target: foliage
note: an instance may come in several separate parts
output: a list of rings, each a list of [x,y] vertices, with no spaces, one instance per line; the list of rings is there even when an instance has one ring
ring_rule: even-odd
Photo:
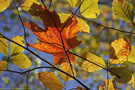
[[[34,83],[33,80],[39,80],[35,85],[40,85],[40,84],[39,81],[44,85],[39,87],[41,89],[59,90],[69,88],[67,83],[75,81],[79,83],[79,85],[75,85],[72,89],[81,90],[90,90],[93,84],[91,84],[91,87],[80,81],[80,78],[87,80],[93,76],[94,83],[95,83],[101,80],[104,84],[104,85],[100,83],[97,87],[100,90],[117,90],[119,87],[119,83],[123,85],[126,84],[131,84],[135,90],[134,67],[134,60],[135,56],[134,52],[135,46],[133,46],[134,42],[134,37],[131,35],[135,34],[133,31],[135,27],[134,20],[134,6],[130,3],[135,3],[134,1],[129,2],[125,0],[113,0],[111,8],[106,2],[107,5],[101,4],[103,1],[95,0],[46,0],[45,2],[42,0],[39,1],[35,0],[24,0],[24,2],[21,0],[13,0],[15,10],[12,12],[10,17],[12,21],[16,20],[17,15],[18,16],[23,28],[21,35],[15,34],[12,39],[10,35],[15,32],[13,28],[12,30],[8,25],[2,27],[4,31],[0,33],[0,52],[4,55],[0,63],[0,72],[1,76],[5,82],[10,83],[8,79],[6,79],[4,75],[6,72],[17,73],[21,75],[26,75],[27,86],[23,85],[24,89],[28,89],[32,87],[29,82]],[[13,7],[10,3],[10,0],[0,0],[0,12],[2,13],[6,12],[7,13],[5,9]],[[38,37],[37,42],[33,37],[29,39],[32,33]],[[51,59],[48,59],[49,54],[53,55],[53,64]],[[3,15],[1,18],[2,21],[6,20],[7,17]],[[40,25],[35,23],[38,22],[43,23]],[[26,17],[31,16],[31,20],[26,20],[30,18]],[[43,58],[40,54],[42,50]],[[28,30],[26,32],[25,25]],[[17,31],[19,33],[20,26]],[[11,23],[14,27],[15,24]],[[47,52],[47,57],[43,57],[46,55]],[[105,73],[107,70],[107,76]],[[65,6],[67,10],[64,9]],[[10,34],[8,34],[10,30]],[[34,48],[38,50],[34,50]],[[25,22],[28,21],[29,23]],[[64,80],[64,82],[61,81]]]

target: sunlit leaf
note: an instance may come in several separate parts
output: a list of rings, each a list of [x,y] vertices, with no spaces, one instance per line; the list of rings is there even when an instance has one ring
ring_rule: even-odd
[[[87,18],[96,18],[100,13],[100,11],[98,5],[98,0],[81,0],[81,2],[84,1],[81,6],[80,11],[81,15],[82,15]]]
[[[77,0],[67,0],[74,10],[76,3],[77,5]]]
[[[10,3],[10,0],[0,0],[0,12],[2,12],[9,7]]]
[[[22,54],[16,54],[18,55],[14,55],[11,59],[11,62],[18,66],[18,67],[22,69],[26,69],[30,67],[32,64],[30,60],[26,55]]]
[[[79,65],[81,68],[82,69],[89,72],[93,72],[102,69],[102,68],[105,68],[105,64],[102,58],[91,52],[85,52],[85,53],[83,53],[82,57],[85,58],[90,61],[90,62],[87,61],[86,60],[84,60]],[[93,62],[91,63],[91,62]],[[102,67],[102,68],[101,67]]]
[[[106,90],[117,90],[117,88],[116,83],[114,79],[111,79],[107,80],[107,78],[104,82],[104,84],[106,88]]]
[[[38,1],[36,0],[26,0],[21,6],[23,10],[24,10],[28,12],[30,13],[28,14],[31,14],[33,16],[39,16],[41,12],[40,11],[39,9],[42,9],[42,7]]]
[[[132,74],[132,78],[128,83],[128,84],[132,84],[132,86],[134,89],[135,90],[135,74]]]
[[[133,62],[131,63],[135,63],[135,46],[131,45],[131,51],[128,57],[128,61]]]
[[[10,52],[12,56],[16,54],[22,53],[24,50],[25,49],[16,44],[12,42],[11,42],[10,46],[11,50]],[[14,36],[12,40],[16,42],[17,43],[18,43],[23,46],[25,46],[23,36],[16,36],[15,38]]]
[[[91,32],[90,31],[90,28],[88,24],[82,19],[78,17],[77,16],[78,25],[81,27],[80,32],[87,33]]]
[[[104,90],[104,85],[100,85],[98,90]]]
[[[110,62],[113,64],[117,64],[122,63],[126,61],[131,50],[131,46],[129,42],[128,43],[127,39],[126,39],[120,38],[122,39],[118,39],[114,41],[111,43],[110,52]]]
[[[7,64],[9,64],[5,61],[0,61],[0,74],[7,68]]]
[[[67,20],[70,15],[71,17],[71,14],[62,13],[58,13],[59,17],[61,21],[61,23],[63,23]]]
[[[44,71],[44,72],[39,73],[38,76],[40,80],[46,88],[50,89],[51,90],[59,90],[63,89],[63,85],[60,80],[56,75],[57,74],[55,74],[51,72]]]
[[[113,67],[109,69],[111,72],[114,72],[112,73],[111,74],[117,82],[121,83],[125,84],[123,83],[128,83],[131,79],[132,78],[132,74],[130,70],[128,68],[124,67],[116,66],[117,67]]]
[[[134,12],[134,8],[133,7],[128,1],[124,0],[114,0],[112,6],[113,13],[121,19],[127,22],[133,22]]]
[[[40,17],[42,20],[45,26],[45,29],[40,28],[39,26],[32,22],[28,23],[23,22],[23,24],[31,30],[31,32],[35,34],[41,42],[42,43],[34,43],[32,46],[29,42],[28,45],[30,46],[41,51],[51,54],[54,56],[53,61],[55,66],[59,65],[62,59],[63,60],[64,60],[68,58],[63,47],[63,43],[64,45],[66,50],[69,50],[76,47],[77,46],[81,44],[81,41],[78,41],[76,38],[78,34],[80,28],[76,19],[73,15],[72,13],[70,17],[63,23],[62,24],[58,15],[55,11],[49,11],[49,14],[50,12],[52,18],[50,18],[50,16],[47,11],[46,8],[43,8],[44,13],[41,13]],[[68,52],[70,60],[75,63],[76,63],[76,60],[74,55],[69,53]],[[60,34],[61,31],[61,36]],[[53,18],[53,22],[52,20]],[[55,21],[55,25],[54,23]]]
[[[8,51],[9,49],[7,39],[2,38],[2,36],[0,36],[0,52],[4,54],[6,56],[8,56]]]
[[[73,76],[73,75],[69,62],[64,62],[66,63],[62,63],[59,68],[69,74]],[[72,78],[68,76],[64,73],[60,72],[61,77],[62,77],[65,82],[68,81],[72,80],[74,78]],[[76,73],[73,68],[74,74],[75,76],[76,74]]]

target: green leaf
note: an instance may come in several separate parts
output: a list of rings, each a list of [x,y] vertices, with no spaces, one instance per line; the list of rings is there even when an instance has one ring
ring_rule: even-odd
[[[25,49],[16,44],[12,42],[11,42],[10,46],[11,50],[10,52],[12,56],[18,54],[22,53],[24,50]],[[18,43],[23,46],[25,46],[23,36],[16,36],[15,38],[14,36],[12,40],[16,42],[17,43]]]
[[[2,12],[9,7],[10,3],[10,0],[0,0],[0,12]]]
[[[7,39],[5,39],[0,36],[0,52],[4,54],[6,56],[8,56],[8,51],[9,49]]]
[[[131,45],[131,51],[128,57],[128,61],[133,62],[131,63],[135,63],[135,46]]]
[[[113,13],[117,16],[122,20],[128,22],[133,22],[134,13],[134,9],[132,5],[127,1],[123,0],[114,0],[112,6]]]
[[[17,16],[17,14],[13,12],[10,16],[10,17],[13,21]]]
[[[40,14],[40,9],[42,9],[42,7],[38,1],[36,0],[26,0],[21,6],[24,11],[26,11],[33,16],[39,16]]]
[[[72,7],[74,9],[77,3],[77,0],[67,0],[68,2]]]
[[[78,25],[81,27],[80,32],[87,33],[91,32],[90,31],[90,28],[88,24],[82,19],[78,17],[77,16]]]
[[[117,67],[113,67],[108,70],[114,73],[111,73],[111,74],[117,82],[121,83],[125,84],[123,83],[128,83],[131,79],[132,78],[132,74],[130,70],[128,68],[124,67],[116,66]],[[115,76],[114,74],[115,72]]]
[[[10,27],[9,29],[6,25],[5,27],[3,27],[4,32],[6,32],[10,31]]]
[[[0,74],[7,68],[7,64],[9,64],[5,61],[0,61]]]
[[[90,62],[86,61],[86,60],[83,60],[83,62],[80,63],[79,65],[81,67],[81,69],[85,70],[85,71],[92,72],[102,69],[102,68],[105,68],[105,64],[102,58],[91,52],[86,52],[82,54],[82,57],[85,58],[90,61]],[[101,68],[101,67],[103,67]],[[91,62],[92,62],[92,63]]]
[[[18,66],[18,67],[22,69],[26,69],[30,67],[32,64],[30,60],[26,55],[22,54],[16,54],[18,55],[14,55],[11,59],[11,62]]]
[[[59,17],[61,21],[61,23],[63,23],[67,20],[70,15],[71,17],[71,14],[62,13],[58,13]]]
[[[100,13],[100,11],[98,5],[98,0],[81,0],[81,2],[84,1],[81,6],[80,11],[81,15],[82,15],[87,18],[96,18]]]

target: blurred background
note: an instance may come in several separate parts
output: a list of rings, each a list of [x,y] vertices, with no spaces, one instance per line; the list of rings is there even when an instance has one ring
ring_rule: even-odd
[[[135,45],[135,35],[121,32],[110,29],[106,29],[101,33],[104,27],[103,27],[88,21],[92,21],[106,26],[115,28],[130,32],[135,32],[135,29],[131,23],[127,23],[119,19],[114,15],[113,16],[112,7],[112,1],[114,0],[99,0],[99,7],[101,12],[99,16],[95,19],[89,19],[85,20],[88,24],[90,28],[90,33],[83,33],[79,32],[77,39],[83,42],[80,45],[73,49],[71,51],[79,55],[81,55],[86,51],[90,51],[95,53],[102,57],[106,63],[109,62],[109,50],[111,42],[112,42],[116,39],[121,38],[125,38],[129,40],[131,44],[131,45]],[[16,9],[12,1],[12,0],[11,1],[11,3],[8,9],[7,9],[3,12],[0,13],[0,33],[11,39],[15,36],[24,36],[23,29]],[[103,84],[104,80],[107,79],[107,71],[103,70],[98,70],[100,71],[90,73],[82,70],[81,69],[78,64],[81,60],[80,58],[76,57],[77,59],[77,65],[73,64],[74,67],[76,72],[77,78],[83,83],[93,90],[97,90],[99,87],[99,85]],[[10,72],[3,72],[0,76],[0,88],[7,88],[15,90],[21,89],[25,89],[27,85],[27,73],[22,75]],[[75,11],[78,7],[80,3],[80,0],[77,1],[79,1],[77,4],[76,8],[73,10],[72,8],[67,1],[68,0],[44,0],[45,5],[48,7],[50,6],[49,10],[53,11],[54,10],[58,13],[70,13],[70,14]],[[40,82],[38,78],[37,73],[44,71],[51,71],[57,74],[60,78],[64,86],[65,84],[64,80],[61,77],[58,71],[57,71],[53,69],[39,69],[32,71],[29,73],[28,84],[31,89],[32,90],[47,90]],[[22,10],[20,5],[18,9],[22,19],[25,22],[29,22],[30,20],[34,22],[38,25],[43,28],[45,28],[43,23],[39,17],[35,17],[30,15],[26,12]],[[32,62],[32,66],[28,69],[31,69],[35,67],[46,66],[50,66],[44,62],[43,62],[38,58],[33,55],[26,50],[23,53],[27,55],[30,59]],[[32,51],[37,53],[40,56],[52,63],[53,63],[53,56],[44,52],[29,47]],[[25,27],[26,29],[26,36],[27,40],[29,43],[34,44],[35,42],[39,42],[36,37],[29,29]],[[72,80],[67,82],[66,86],[67,90],[77,88],[77,86],[82,86],[74,80]],[[131,90],[133,89],[131,85],[127,84],[121,84],[117,83],[118,90]],[[21,72],[26,70],[18,68],[19,67],[11,63],[9,63],[8,67],[11,71],[12,70]],[[130,63],[125,63],[126,66],[133,72],[135,72],[134,65]],[[15,0],[15,2],[17,6],[22,4],[25,0]],[[0,61],[4,60],[8,59],[1,53],[0,52],[0,56],[1,60]],[[133,6],[135,9],[135,0],[128,0]],[[80,15],[78,11],[75,15]],[[113,77],[109,76],[110,80]],[[40,2],[42,1],[38,0],[36,0]],[[135,19],[134,22],[135,24]]]

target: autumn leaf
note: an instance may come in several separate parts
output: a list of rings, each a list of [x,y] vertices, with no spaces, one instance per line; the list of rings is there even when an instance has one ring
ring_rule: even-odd
[[[89,72],[93,72],[101,69],[104,68],[105,68],[105,64],[102,58],[91,52],[86,52],[82,54],[82,57],[85,58],[90,61],[91,62],[89,62],[85,60],[82,61],[79,65],[81,68],[82,69]],[[94,63],[89,63],[92,62]],[[102,67],[103,68],[101,68],[101,67]]]
[[[133,62],[131,63],[135,63],[135,46],[131,45],[131,51],[128,57],[128,61]]]
[[[131,79],[132,78],[132,74],[130,70],[128,68],[124,67],[120,66],[122,67],[118,66],[115,67],[113,67],[108,70],[112,72],[114,72],[110,74],[115,78],[113,79],[120,83],[125,84],[123,83],[128,83]],[[115,74],[114,75],[114,73],[115,73]]]
[[[106,88],[106,90],[117,90],[117,88],[116,83],[114,79],[111,79],[107,80],[107,78],[104,82],[104,84]]]
[[[74,10],[76,3],[77,5],[77,0],[67,0],[68,2],[72,7]]]
[[[60,80],[54,73],[45,71],[38,74],[38,76],[40,81],[42,82],[44,86],[51,90],[59,90],[63,89],[63,86]]]
[[[33,16],[39,16],[41,12],[40,11],[42,7],[38,1],[36,0],[26,0],[21,6],[23,10],[27,11],[27,12]]]
[[[5,61],[0,61],[0,74],[7,68],[7,64],[9,64]]]
[[[34,43],[36,44],[31,45],[29,42],[28,45],[30,46],[41,51],[54,55],[53,62],[58,62],[63,59],[67,59],[68,58],[63,47],[63,45],[64,44],[66,51],[76,47],[77,46],[82,42],[80,40],[79,42],[76,38],[78,34],[78,32],[80,28],[78,25],[78,23],[75,17],[72,15],[63,23],[61,23],[59,16],[55,11],[49,11],[49,14],[48,12],[45,8],[41,8],[44,10],[40,10],[43,12],[40,15],[40,17],[42,20],[45,26],[45,29],[40,28],[39,26],[34,23],[30,21],[30,23],[24,23],[26,22],[22,23],[31,30],[31,32],[35,34],[41,42],[40,44]],[[76,63],[75,56],[71,54],[68,53],[70,60]],[[62,63],[56,63],[58,64],[54,64],[54,65],[58,65]],[[60,34],[61,31],[61,36]],[[50,16],[51,14],[51,18]],[[52,20],[53,18],[53,22]],[[62,40],[61,38],[62,36]],[[62,45],[62,41],[63,43]]]
[[[30,67],[32,64],[30,60],[26,55],[22,54],[16,54],[18,55],[14,55],[11,59],[11,62],[18,66],[18,67],[22,69],[26,69]]]
[[[80,32],[85,33],[89,33],[90,32],[90,28],[88,24],[82,19],[78,17],[77,18],[78,24],[81,28],[79,30]],[[62,13],[58,13],[59,16],[62,24],[64,22],[68,19],[68,17],[72,15],[70,14]]]
[[[9,49],[7,39],[3,38],[2,37],[1,35],[0,38],[0,52],[4,54],[6,56],[8,56],[8,51]]]
[[[134,12],[134,8],[133,7],[128,1],[124,0],[114,0],[112,6],[113,13],[121,19],[127,22],[131,22],[132,23],[133,22]]]
[[[10,46],[11,50],[10,49],[11,56],[22,53],[25,49],[16,44],[12,42],[11,42]],[[12,38],[12,40],[23,46],[25,46],[23,36],[16,36]]]
[[[98,5],[98,0],[85,0],[81,0],[81,3],[83,1],[82,6],[81,4],[80,11],[81,15],[82,15],[87,18],[96,18],[100,13],[100,11]]]
[[[111,43],[110,52],[110,63],[113,64],[117,64],[125,62],[127,60],[128,56],[129,55],[131,50],[131,46],[127,39],[126,39],[120,38],[122,39],[118,39],[114,41]]]
[[[80,32],[87,33],[91,32],[90,31],[90,28],[88,24],[82,19],[78,17],[77,16],[78,25],[81,27]]]
[[[58,13],[61,23],[64,23],[68,18],[69,16],[70,18],[71,14],[63,13]]]
[[[83,87],[79,86],[78,85],[76,90],[85,90]]]
[[[104,90],[104,85],[100,85],[98,90]]]
[[[69,74],[73,76],[73,75],[69,62],[64,62],[66,63],[62,63],[59,68]],[[65,82],[68,81],[72,80],[74,78],[72,78],[68,76],[64,73],[60,72],[61,77],[62,77]],[[76,75],[74,68],[73,70],[75,75]]]
[[[10,3],[10,0],[0,0],[0,12],[2,12],[9,7]]]

